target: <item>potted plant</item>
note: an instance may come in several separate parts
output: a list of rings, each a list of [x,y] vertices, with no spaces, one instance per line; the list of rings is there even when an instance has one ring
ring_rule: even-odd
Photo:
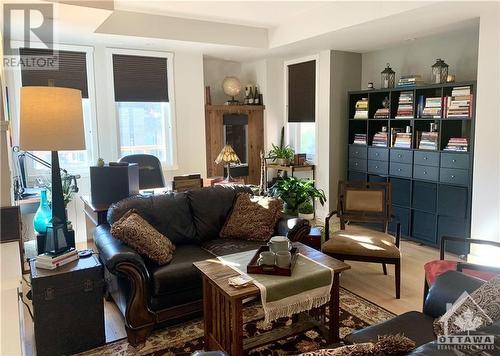
[[[287,165],[293,160],[294,156],[295,153],[293,148],[288,145],[282,146],[278,146],[274,144],[272,144],[272,148],[269,153],[268,157],[272,159],[278,164],[283,166]]]
[[[303,219],[310,220],[314,219],[314,208],[312,204],[308,201],[301,204],[298,209],[298,217]]]
[[[310,203],[314,199],[318,199],[321,205],[324,205],[326,198],[324,191],[315,187],[313,180],[305,179],[299,179],[295,177],[287,177],[277,181],[270,189],[270,195],[281,198],[284,202],[285,213],[292,215],[297,215],[299,211],[300,206],[305,203]]]

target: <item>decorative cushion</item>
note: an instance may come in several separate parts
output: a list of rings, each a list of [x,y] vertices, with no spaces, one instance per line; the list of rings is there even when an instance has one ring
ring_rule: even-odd
[[[132,208],[126,213],[116,222],[111,226],[111,232],[114,237],[122,241],[134,249],[139,253],[147,257],[159,265],[163,265],[168,263],[172,260],[175,247],[169,239],[156,230]]]
[[[435,260],[429,262],[424,265],[425,276],[428,286],[432,285],[437,277],[443,273],[450,270],[457,271],[457,261],[441,260]],[[463,269],[462,273],[479,278],[486,281],[490,279],[496,275],[496,274],[492,272],[473,270]]]
[[[410,351],[415,348],[415,342],[409,338],[397,333],[396,335],[389,335],[379,336],[378,341],[376,342],[358,343],[360,344],[349,345],[333,349],[324,349],[307,353],[301,354],[307,356],[361,356],[372,355],[376,356],[389,355],[397,355],[409,352]]]
[[[220,233],[220,238],[228,238],[252,240],[265,241],[269,240],[273,233],[276,225],[282,214],[283,204],[281,200],[275,198],[254,196],[247,193],[238,193],[232,212],[224,225]]]
[[[434,322],[434,329],[437,334],[456,334],[471,330],[473,330],[490,325],[494,322],[500,320],[500,275],[497,275],[470,294],[465,293],[460,296],[446,313]]]
[[[399,248],[395,245],[393,236],[386,233],[357,226],[352,226],[348,225],[345,230],[339,230],[330,234],[330,239],[322,245],[322,252],[335,255],[335,254],[374,257],[400,258],[401,254]]]

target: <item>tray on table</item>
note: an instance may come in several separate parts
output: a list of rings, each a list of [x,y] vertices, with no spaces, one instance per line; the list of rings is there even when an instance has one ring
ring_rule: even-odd
[[[256,253],[247,266],[247,273],[252,274],[262,274],[284,276],[291,276],[294,267],[298,256],[298,250],[295,246],[290,250],[291,256],[291,260],[290,264],[287,268],[283,268],[275,265],[258,265],[257,262],[262,252],[269,251],[269,246],[261,246],[256,252]]]

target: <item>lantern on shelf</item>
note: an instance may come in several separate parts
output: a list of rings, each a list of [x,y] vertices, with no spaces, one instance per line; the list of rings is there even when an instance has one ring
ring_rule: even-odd
[[[387,65],[385,69],[381,72],[381,88],[387,89],[388,88],[394,88],[395,82],[395,73],[390,66],[388,62]]]
[[[448,68],[449,66],[441,59],[437,59],[435,64],[433,65],[432,66],[432,82],[435,84],[439,84],[444,83],[447,81],[448,73]]]

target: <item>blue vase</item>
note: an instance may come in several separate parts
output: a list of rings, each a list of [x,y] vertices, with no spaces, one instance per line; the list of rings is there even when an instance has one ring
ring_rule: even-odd
[[[47,191],[45,189],[40,192],[40,205],[35,214],[33,222],[34,230],[39,234],[46,234],[47,228],[51,221],[52,217],[52,211],[48,203],[47,195]]]

